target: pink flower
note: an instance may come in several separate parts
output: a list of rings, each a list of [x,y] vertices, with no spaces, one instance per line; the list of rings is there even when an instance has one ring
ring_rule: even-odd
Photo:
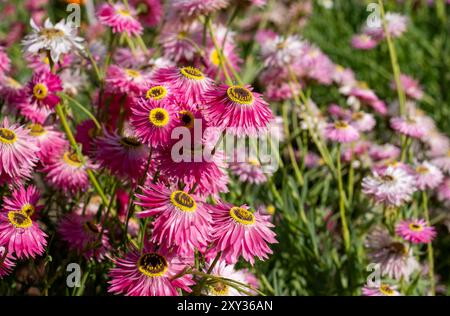
[[[163,249],[156,250],[153,246],[147,245],[141,254],[134,246],[125,256],[125,258],[116,258],[114,261],[115,267],[110,270],[109,275],[111,279],[108,283],[110,284],[108,292],[118,294],[123,294],[129,296],[175,296],[179,295],[178,288],[191,293],[189,286],[194,284],[191,275],[187,274],[174,279],[174,277],[183,271],[188,265],[193,263],[192,260],[188,260],[177,256]]]
[[[213,218],[213,237],[216,248],[213,248],[215,252],[222,251],[222,258],[228,263],[236,263],[240,256],[253,265],[257,256],[261,260],[265,260],[272,251],[268,246],[268,244],[276,243],[275,234],[271,229],[274,225],[270,223],[270,216],[265,216],[255,212],[250,211],[247,206],[243,205],[239,207],[233,205],[225,202],[219,202],[217,205],[211,206],[211,210]]]
[[[37,222],[34,222],[30,216],[24,211],[11,211],[0,213],[0,244],[6,247],[10,253],[15,255],[18,259],[33,258],[42,254],[47,243],[46,240],[47,235],[41,230]]]
[[[61,235],[63,240],[67,242],[70,249],[75,250],[78,254],[82,255],[89,260],[93,259],[99,262],[105,259],[107,254],[111,247],[108,236],[108,230],[103,228],[101,224],[96,223],[95,214],[89,214],[87,211],[85,215],[82,214],[82,209],[77,209],[76,211],[63,217],[58,226],[58,230]]]
[[[354,127],[360,132],[365,132],[370,131],[375,127],[376,123],[376,122],[372,114],[363,112],[364,111],[360,111],[358,112],[354,112],[351,116],[350,124]]]
[[[37,102],[29,102],[29,99],[23,99],[16,105],[20,112],[20,114],[29,120],[34,123],[41,124],[45,124],[46,119],[54,112],[46,106],[42,106]]]
[[[37,153],[40,160],[43,164],[48,163],[53,156],[58,153],[62,151],[68,144],[61,132],[55,130],[53,126],[44,126],[38,123],[30,124],[27,127],[29,131],[28,134],[30,136],[31,140],[39,149]]]
[[[427,131],[423,124],[422,125],[420,117],[411,117],[407,118],[399,117],[395,117],[390,119],[390,123],[391,127],[396,131],[402,134],[415,138],[420,138],[425,135]]]
[[[423,96],[423,91],[418,81],[407,75],[401,73],[400,78],[401,84],[407,96],[412,99],[417,100],[421,100]],[[396,91],[396,84],[394,80],[391,84],[391,88]]]
[[[143,27],[136,18],[136,12],[134,8],[130,6],[126,7],[123,3],[116,3],[112,5],[108,4],[103,4],[99,9],[97,13],[101,24],[108,26],[112,28],[113,33],[126,33],[130,36],[140,35],[143,31]]]
[[[108,69],[105,80],[106,82],[106,91],[113,93],[130,93],[139,94],[143,92],[150,78],[148,74],[142,73],[138,70],[123,68],[115,65],[111,65]]]
[[[76,132],[75,137],[76,141],[82,145],[82,150],[83,154],[87,154],[91,153],[93,145],[93,141],[99,131],[97,131],[97,128],[93,120],[85,120],[76,126]]]
[[[4,75],[9,72],[10,68],[10,60],[8,56],[4,50],[4,48],[0,46],[0,79],[3,78]]]
[[[179,68],[174,67],[162,68],[157,71],[153,77],[153,81],[158,84],[167,84],[171,87],[175,94],[179,95],[181,99],[189,104],[202,104],[205,98],[205,94],[212,86],[213,81],[202,73],[199,69],[189,66],[185,67]]]
[[[154,224],[151,241],[168,248],[174,247],[178,255],[193,256],[195,250],[205,251],[210,241],[211,227],[211,216],[205,206],[205,204],[196,197],[182,190],[169,189],[161,184],[151,184],[147,187],[143,188],[143,193],[135,195],[141,200],[135,204],[139,204],[144,210],[136,214],[140,218],[144,218],[152,216],[156,218]]]
[[[268,176],[264,171],[264,169],[257,157],[249,157],[243,161],[238,161],[240,160],[235,159],[235,161],[230,163],[230,171],[234,174],[238,176],[241,182],[245,182],[257,184],[261,184],[267,182]]]
[[[33,185],[29,185],[26,189],[23,185],[18,189],[13,190],[11,197],[4,197],[3,202],[3,211],[9,212],[10,211],[21,211],[28,215],[27,216],[31,217],[39,212],[44,206],[38,204],[40,198],[40,194],[37,188]]]
[[[33,143],[28,135],[26,130],[23,126],[19,126],[15,124],[10,125],[9,120],[5,117],[0,128],[0,183],[3,181],[18,183],[24,178],[29,178],[38,158],[37,155],[38,148]]]
[[[219,260],[216,264],[212,269],[210,273],[215,276],[221,278],[230,279],[243,284],[247,284],[247,274],[242,270],[236,270],[234,265],[228,265],[224,260]],[[223,282],[218,279],[216,279],[209,285],[203,288],[203,294],[210,296],[243,296],[247,294]],[[205,265],[205,273],[209,270],[212,260]],[[243,286],[240,286],[241,289],[247,292],[251,290]]]
[[[53,157],[51,161],[43,167],[41,171],[45,174],[46,181],[58,189],[62,190],[68,194],[75,194],[80,191],[85,191],[89,186],[88,174],[86,169],[87,167],[91,168],[95,166],[85,157],[86,161],[86,166],[81,162],[76,153],[68,151],[62,151],[61,153]]]
[[[251,86],[234,86],[222,85],[207,92],[204,114],[207,121],[213,126],[239,136],[256,136],[266,132],[274,118],[271,110],[268,104],[264,101],[259,93],[253,92]]]
[[[397,235],[401,236],[405,240],[416,244],[421,243],[429,243],[435,238],[436,234],[435,230],[433,226],[429,226],[424,219],[416,219],[412,220],[405,220],[396,225],[395,230]]]
[[[423,162],[415,166],[415,179],[417,188],[421,190],[432,189],[436,188],[443,180],[444,176],[442,172],[435,166],[427,161]]]
[[[95,155],[96,159],[102,166],[107,167],[115,174],[124,179],[130,179],[137,182],[144,174],[149,154],[149,148],[141,143],[135,136],[125,136],[121,137],[117,132],[109,132],[105,129],[102,135],[96,138],[95,143]]]
[[[359,133],[357,129],[351,125],[344,121],[341,120],[334,123],[329,123],[325,129],[325,137],[333,141],[341,143],[348,143],[353,142],[359,139]]]
[[[400,294],[396,289],[397,287],[382,283],[378,286],[373,286],[366,285],[362,290],[363,296],[400,296]]]
[[[51,109],[55,107],[60,101],[60,99],[57,95],[58,92],[62,91],[62,84],[60,78],[56,75],[47,70],[45,70],[34,74],[27,86],[27,95],[31,97],[31,102],[35,102],[39,105],[46,105]]]
[[[139,12],[138,17],[142,24],[147,27],[153,27],[159,24],[160,21],[163,16],[163,5],[161,0],[131,0],[130,2],[134,7],[145,8]]]
[[[172,9],[176,10],[177,14],[184,16],[192,17],[196,17],[200,15],[207,15],[224,8],[228,6],[229,0],[171,0],[170,3]]]
[[[173,128],[179,124],[179,120],[177,114],[178,110],[176,105],[171,99],[163,102],[159,102],[152,100],[146,100],[139,98],[132,107],[131,124],[135,130],[136,135],[142,142],[154,147],[163,146],[167,146],[171,139],[171,135]]]
[[[357,34],[352,37],[351,44],[353,48],[363,50],[368,50],[372,49],[378,45],[378,41],[375,40],[370,36],[366,34]]]
[[[6,254],[7,250],[4,246],[0,246],[0,279],[1,279],[5,276],[6,276],[12,272],[12,269],[15,265],[14,258],[10,255],[12,254],[7,253]]]
[[[400,154],[400,149],[397,147],[391,144],[386,144],[380,145],[374,144],[369,148],[369,153],[370,157],[374,160],[379,160],[390,159],[390,160],[398,158]]]
[[[438,196],[440,200],[445,200],[450,201],[450,178],[446,178],[441,184],[438,188]]]

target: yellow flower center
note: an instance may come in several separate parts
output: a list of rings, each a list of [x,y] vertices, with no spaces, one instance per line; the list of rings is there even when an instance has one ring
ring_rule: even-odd
[[[27,228],[31,226],[32,225],[32,221],[31,219],[25,212],[21,211],[10,211],[7,216],[11,224],[15,226],[17,228]]]
[[[187,212],[193,212],[195,211],[197,206],[195,201],[192,197],[192,196],[187,193],[183,191],[175,191],[170,195],[170,200],[175,207],[182,211]]]
[[[33,94],[37,100],[42,100],[47,97],[48,93],[48,89],[46,85],[41,83],[37,83],[33,88]]]
[[[180,69],[180,73],[187,78],[194,80],[203,80],[204,78],[204,74],[197,68],[189,66],[188,66]]]
[[[7,144],[12,144],[17,140],[17,136],[14,131],[10,130],[6,128],[0,128],[0,142]]]
[[[149,277],[158,277],[164,275],[168,268],[168,264],[166,258],[156,253],[146,253],[141,256],[138,261],[137,265],[140,272]]]
[[[271,215],[275,214],[275,212],[276,210],[274,205],[271,204],[266,207],[266,211]]]
[[[255,223],[255,218],[252,212],[246,209],[239,207],[232,207],[229,212],[231,217],[232,217],[235,221],[244,225],[251,225]]]
[[[147,99],[160,100],[166,97],[167,93],[168,93],[167,89],[163,86],[154,86],[147,91],[146,96]]]
[[[261,165],[258,159],[256,158],[249,158],[248,161],[249,164],[256,167],[262,166]]]
[[[182,110],[179,112],[181,123],[182,121],[183,126],[187,127],[188,128],[192,128],[194,125],[194,114],[191,112],[187,110]]]
[[[127,148],[137,148],[143,145],[142,144],[136,137],[122,137],[120,141],[120,144]]]
[[[32,123],[34,124],[29,124],[28,127],[29,131],[29,135],[32,136],[37,137],[42,135],[46,133],[46,131],[42,125],[37,123]]]
[[[379,289],[381,293],[383,293],[385,295],[389,296],[393,296],[395,292],[389,285],[385,284],[381,284]]]
[[[220,63],[220,59],[218,53],[216,49],[215,49],[211,51],[210,56],[210,60],[214,65],[218,66]]]
[[[123,16],[127,17],[131,16],[131,14],[129,10],[125,9],[119,9],[118,8],[117,13]]]
[[[64,160],[68,165],[76,167],[80,167],[82,164],[76,152],[66,152],[63,157]]]
[[[28,203],[26,204],[22,207],[21,211],[28,216],[34,215],[33,214],[35,210],[34,206]]]
[[[394,181],[394,177],[390,175],[385,175],[381,176],[381,179],[385,182],[390,182]]]
[[[217,296],[225,296],[228,294],[229,286],[220,281],[216,281],[213,285],[210,286],[210,290],[212,293],[213,294]]]
[[[364,113],[362,112],[356,112],[352,114],[352,120],[356,121],[360,120],[364,117]]]
[[[426,174],[430,171],[429,170],[426,166],[420,165],[422,166],[418,166],[416,169],[416,172],[420,174]]]
[[[227,90],[227,94],[230,100],[232,100],[232,101],[240,104],[249,105],[253,103],[253,95],[251,91],[244,87],[240,86],[230,86]]]
[[[54,28],[48,28],[40,31],[40,35],[45,37],[50,40],[53,39],[64,36],[64,32],[62,30]]]
[[[335,128],[338,129],[345,129],[349,127],[348,123],[344,121],[340,120],[334,123]]]
[[[409,224],[409,226],[410,230],[416,232],[420,232],[424,230],[423,226],[416,223],[413,223]]]
[[[150,111],[149,116],[149,120],[154,126],[158,127],[162,127],[166,126],[169,122],[169,115],[168,111],[162,108],[155,108]]]
[[[130,77],[134,78],[138,78],[142,75],[141,74],[139,71],[131,69],[125,69],[126,74]]]

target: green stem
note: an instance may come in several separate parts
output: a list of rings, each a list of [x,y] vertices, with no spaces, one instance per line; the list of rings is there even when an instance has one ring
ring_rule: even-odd
[[[211,19],[207,17],[205,22],[210,36],[215,48],[219,58],[219,63],[226,78],[227,82],[229,85],[233,85],[233,82],[229,74],[227,69],[227,65],[225,63],[225,59],[222,53],[222,51],[218,44],[213,31]]]
[[[98,130],[101,130],[101,126],[100,124],[94,115],[88,110],[80,103],[75,99],[68,95],[62,92],[58,94],[70,101],[75,105],[83,112],[93,121],[96,126]]]
[[[431,296],[435,296],[435,289],[434,268],[434,259],[432,242],[427,243],[428,263],[428,270],[430,282],[431,292]],[[427,225],[430,225],[429,211],[428,206],[428,197],[426,191],[422,191],[422,195],[424,212],[425,218],[427,222]]]
[[[294,171],[297,181],[301,187],[304,185],[304,180],[300,169],[296,160],[295,153],[291,142],[290,141],[287,145],[290,158]],[[282,110],[284,126],[284,130],[287,138],[289,139],[290,136],[288,115],[287,110],[288,112],[288,105],[286,102],[283,106]]]
[[[354,169],[353,165],[354,161],[354,149],[355,145],[353,141],[351,144],[351,156],[349,168],[348,187],[348,204],[350,205],[352,201],[354,188]]]
[[[338,181],[339,199],[339,205],[341,222],[342,226],[343,238],[346,252],[349,253],[350,249],[350,236],[346,217],[345,208],[345,193],[343,187],[342,173],[341,166],[341,147],[342,146],[338,145],[337,158],[337,177]]]

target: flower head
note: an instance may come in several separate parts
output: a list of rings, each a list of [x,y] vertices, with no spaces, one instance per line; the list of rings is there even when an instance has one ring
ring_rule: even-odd
[[[50,161],[53,156],[61,151],[67,146],[67,142],[64,138],[63,134],[50,125],[49,126],[45,126],[38,123],[33,123],[28,125],[27,124],[28,134],[32,142],[40,149],[37,154],[41,162],[44,164]]]
[[[12,260],[14,260],[11,254],[7,253],[7,249],[4,246],[0,246],[0,279],[9,274],[12,272],[12,268],[15,266],[15,262]]]
[[[441,171],[435,166],[427,161],[425,161],[416,165],[414,174],[415,176],[416,185],[419,190],[434,189],[442,182],[444,177]]]
[[[240,283],[247,284],[247,279],[246,275],[243,270],[236,270],[234,265],[228,265],[224,260],[219,260],[216,264],[211,271],[211,275],[222,278],[230,279]],[[216,279],[203,289],[203,294],[210,296],[242,296],[246,294],[231,286],[222,281]],[[212,261],[211,261],[205,265],[205,272],[207,272],[211,265]],[[246,291],[250,291],[246,288],[241,286],[241,288]]]
[[[112,28],[113,33],[126,33],[130,36],[140,35],[143,31],[143,28],[139,21],[136,18],[136,12],[134,8],[130,6],[126,6],[121,3],[117,3],[113,4],[104,4],[98,9],[97,14],[101,24],[108,26]]]
[[[433,240],[436,235],[435,230],[433,226],[429,226],[424,219],[413,219],[409,220],[405,220],[396,225],[395,230],[397,234],[404,239],[411,242],[416,244],[421,243],[429,243]]]
[[[425,135],[427,131],[426,127],[422,123],[421,117],[410,117],[406,118],[400,117],[395,117],[390,120],[390,124],[393,129],[398,132],[405,135],[415,138],[420,138]]]
[[[392,286],[384,283],[382,283],[378,286],[368,286],[370,285],[365,286],[362,290],[363,295],[366,296],[400,296],[400,293],[396,290],[397,288],[396,286]]]
[[[47,70],[46,71],[38,72],[34,74],[27,86],[27,95],[31,97],[31,101],[36,103],[39,105],[44,105],[52,109],[60,102],[60,97],[56,94],[62,90],[62,86],[60,78],[56,75]]]
[[[359,139],[360,136],[358,131],[356,128],[345,121],[340,120],[333,123],[328,124],[325,129],[325,137],[333,141],[341,143],[346,143],[353,142]]]
[[[3,202],[3,211],[15,211],[19,210],[25,213],[31,217],[42,209],[43,205],[38,204],[40,198],[40,194],[37,188],[33,185],[29,185],[27,188],[23,186],[13,191],[10,197],[4,197]]]

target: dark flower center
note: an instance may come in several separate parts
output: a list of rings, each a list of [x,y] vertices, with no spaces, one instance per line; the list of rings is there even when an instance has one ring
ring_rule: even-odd
[[[140,143],[136,137],[122,137],[122,140],[121,138],[120,143],[126,147],[131,147],[136,148],[141,146],[142,145],[141,141]]]
[[[253,100],[253,95],[251,91],[244,87],[240,86],[232,86],[227,89],[227,94],[230,99],[235,102],[241,104],[245,104],[247,105],[252,104]]]
[[[203,73],[198,69],[190,66],[186,67],[184,67],[180,69],[181,74],[190,79],[199,80],[203,79],[204,77]]]
[[[238,207],[234,207],[230,209],[230,216],[237,222],[246,225],[250,225],[254,224],[255,220],[255,218],[252,212],[244,208]]]
[[[146,253],[141,256],[138,261],[138,267],[139,271],[149,277],[154,277],[161,276],[167,271],[168,265],[167,261],[165,257],[156,253]]]
[[[179,209],[186,212],[192,212],[196,210],[196,203],[192,196],[187,193],[183,191],[174,191],[171,195],[170,199],[173,205]]]

